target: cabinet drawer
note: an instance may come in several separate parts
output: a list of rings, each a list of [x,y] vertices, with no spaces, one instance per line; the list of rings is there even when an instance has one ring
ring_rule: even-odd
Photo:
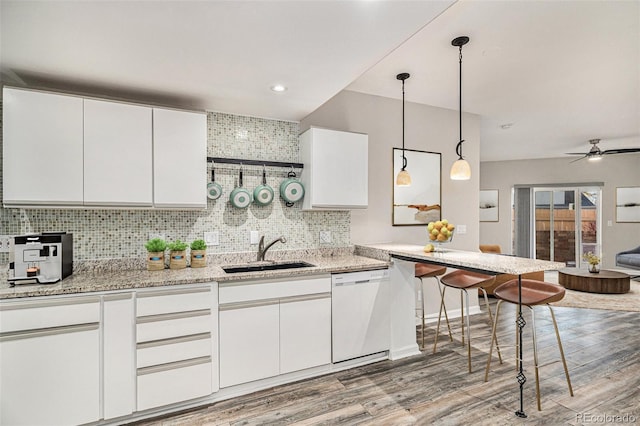
[[[96,323],[100,321],[100,297],[75,297],[73,298],[58,298],[36,301],[5,302],[0,305],[0,332],[4,333],[17,331],[56,327],[79,324]]]
[[[152,315],[156,315],[177,312],[192,311],[206,309],[210,309],[212,305],[211,294],[211,287],[207,287],[173,290],[155,290],[142,292],[138,292],[137,297],[137,317]]]
[[[137,385],[137,407],[139,411],[183,401],[209,395],[213,392],[212,383],[212,364],[210,358],[190,361],[158,367],[153,367],[138,370]]]
[[[329,275],[306,278],[301,278],[286,280],[279,279],[269,280],[222,283],[219,286],[219,304],[234,303],[265,299],[274,299],[297,296],[329,292],[331,291],[331,279]]]
[[[146,342],[211,332],[212,328],[212,319],[210,310],[203,310],[181,313],[142,317],[137,319],[137,343]]]
[[[140,368],[169,363],[208,356],[212,356],[212,342],[210,333],[203,333],[203,334],[159,341],[139,344],[137,348],[137,367]]]

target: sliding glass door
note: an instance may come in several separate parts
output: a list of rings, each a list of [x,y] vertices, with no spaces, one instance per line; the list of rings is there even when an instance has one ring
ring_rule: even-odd
[[[596,187],[557,188],[533,188],[533,197],[532,210],[533,226],[532,251],[537,259],[565,262],[569,267],[582,267],[582,254],[590,251],[600,256],[600,189]]]

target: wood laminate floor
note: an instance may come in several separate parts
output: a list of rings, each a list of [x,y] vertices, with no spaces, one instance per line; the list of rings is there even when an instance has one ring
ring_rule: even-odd
[[[490,329],[485,312],[471,317],[473,374],[467,372],[466,350],[460,342],[460,319],[453,321],[454,343],[442,333],[437,353],[432,354],[434,326],[427,329],[428,348],[422,354],[397,361],[385,361],[261,391],[208,406],[138,423],[142,425],[372,425],[502,425],[527,424],[571,425],[586,424],[640,424],[640,313],[559,307],[555,309],[575,396],[569,395],[548,309],[537,307],[536,324],[540,363],[549,365],[540,368],[542,411],[536,409],[530,314],[524,310],[527,322],[524,337],[526,383],[524,393],[526,419],[517,418],[514,413],[519,407],[519,388],[515,378],[515,306],[504,303],[501,310],[498,334],[504,362],[501,366],[494,355],[489,381],[484,383],[484,371],[489,347]]]

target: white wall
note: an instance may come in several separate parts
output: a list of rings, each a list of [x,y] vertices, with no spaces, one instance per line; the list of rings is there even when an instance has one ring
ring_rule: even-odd
[[[369,209],[351,211],[351,243],[401,242],[423,244],[427,242],[425,226],[392,226],[392,191],[394,179],[392,167],[392,147],[400,148],[402,144],[402,101],[398,100],[348,91],[343,91],[301,121],[300,130],[304,131],[312,126],[369,134]],[[458,141],[458,112],[414,103],[407,102],[405,108],[405,148],[442,153],[442,217],[457,225],[466,224],[468,232],[464,235],[457,233],[449,247],[477,251],[479,242],[479,216],[478,209],[480,129],[480,118],[476,115],[465,113],[463,123],[464,155],[472,167],[472,179],[468,181],[453,181],[449,179],[449,171],[452,163],[456,160],[455,147]],[[411,171],[411,164],[406,168]]]
[[[602,197],[602,241],[603,267],[615,267],[615,253],[640,246],[640,223],[616,223],[615,210],[615,199],[616,187],[640,186],[640,154],[622,154],[607,156],[598,162],[578,161],[572,164],[573,158],[544,159],[520,161],[484,162],[480,164],[480,189],[499,189],[499,222],[480,222],[480,243],[485,244],[500,244],[504,253],[511,253],[511,188],[517,184],[554,184],[561,183],[570,186],[574,183],[604,182]],[[612,221],[612,226],[607,226],[608,221]]]

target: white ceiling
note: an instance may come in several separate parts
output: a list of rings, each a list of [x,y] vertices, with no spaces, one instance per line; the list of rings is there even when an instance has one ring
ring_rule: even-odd
[[[557,157],[565,152],[588,151],[588,139],[602,138],[601,148],[640,147],[640,1],[620,1],[450,1],[267,1],[0,1],[0,69],[4,83],[54,89],[237,114],[298,121],[343,89],[401,99],[401,86],[395,74],[408,71],[412,76],[406,83],[406,100],[457,110],[458,82],[458,51],[450,43],[455,36],[467,35],[472,39],[463,51],[464,85],[464,110],[482,115],[481,160]],[[285,93],[272,93],[269,87],[278,82],[289,87]],[[498,126],[513,123],[507,131]]]

